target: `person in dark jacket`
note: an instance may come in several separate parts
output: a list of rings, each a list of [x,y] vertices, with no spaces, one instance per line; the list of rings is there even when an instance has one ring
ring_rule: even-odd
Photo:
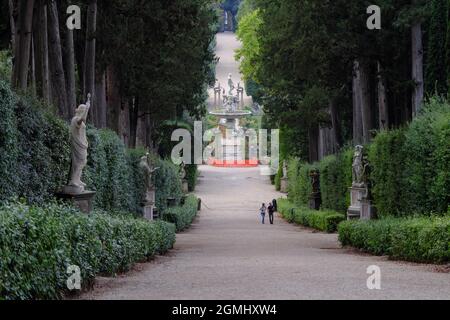
[[[273,199],[272,204],[274,208],[274,212],[278,212],[277,204],[277,200],[275,199]]]
[[[275,212],[274,208],[273,203],[270,203],[267,209],[269,214],[270,225],[271,224],[275,223],[274,222],[274,210]]]

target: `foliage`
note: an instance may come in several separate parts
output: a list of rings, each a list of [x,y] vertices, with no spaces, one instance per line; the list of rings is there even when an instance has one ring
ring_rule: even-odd
[[[450,122],[450,108],[449,103],[439,98],[432,98],[424,107],[421,115],[413,120],[405,134],[404,159],[404,184],[402,190],[406,193],[400,196],[406,199],[406,206],[404,210],[406,213],[411,212],[425,213],[430,212],[444,212],[450,203],[449,196],[450,192],[448,176],[448,162],[447,160],[449,155],[448,142],[445,138],[448,134],[448,125]]]
[[[179,177],[179,166],[175,165],[169,160],[158,159],[156,162],[156,167],[160,167],[159,168],[155,175],[155,187],[157,188],[156,195],[156,206],[161,214],[165,214],[167,207],[167,198],[174,198],[176,204],[179,204],[183,195],[182,186],[181,181]]]
[[[315,169],[317,169],[316,166],[301,162],[297,159],[290,159],[288,167],[288,186],[289,192],[288,199],[298,206],[303,205],[309,205],[309,198],[312,192],[312,187],[310,179],[310,172]]]
[[[0,118],[0,191],[0,201],[14,196],[16,192],[17,182],[13,173],[18,171],[16,169],[19,153],[18,146],[18,141],[17,124],[14,109],[16,98],[11,91],[8,84],[6,82],[0,81],[0,114],[3,114]]]
[[[0,49],[0,80],[4,81],[9,82],[11,78],[12,68],[12,57],[10,56],[10,52],[5,50],[1,51]]]
[[[352,246],[373,254],[380,255],[387,255],[393,258],[417,262],[423,262],[442,263],[450,261],[450,216],[445,217],[397,218],[389,218],[371,221],[348,221],[341,223],[338,227],[340,243],[345,246]]]
[[[344,213],[347,211],[350,201],[348,189],[351,185],[352,181],[352,164],[353,150],[349,148],[342,151],[336,155],[332,155],[325,158],[319,163],[320,180],[320,184],[322,203],[322,207]]]
[[[375,139],[369,149],[368,158],[372,168],[371,176],[372,186],[372,193],[378,214],[381,216],[390,215],[398,215],[400,210],[404,207],[404,198],[398,190],[403,188],[402,181],[405,158],[403,152],[403,147],[405,139],[404,130],[395,130],[387,132],[381,132]]]
[[[42,207],[28,206],[21,204],[11,204],[0,207],[0,299],[53,299],[62,298],[67,292],[67,266],[74,265],[80,267],[83,289],[89,287],[97,274],[111,275],[128,270],[135,262],[144,261],[159,253],[163,253],[172,247],[175,240],[175,226],[163,222],[151,223],[141,219],[136,219],[124,214],[113,215],[98,211],[88,215],[84,215],[72,208],[55,204],[50,204]]]
[[[185,168],[186,173],[186,177],[188,184],[188,188],[189,192],[193,192],[195,189],[197,182],[199,174],[198,167],[197,165],[186,165]]]
[[[244,80],[248,81],[249,80],[254,79],[255,73],[255,60],[259,54],[258,29],[262,22],[258,10],[255,10],[242,17],[239,23],[239,27],[237,31],[237,36],[239,40],[243,43],[242,47],[236,51],[236,60],[240,60],[240,71],[244,76]]]
[[[127,97],[138,96],[139,100],[146,102],[140,104],[140,112],[149,113],[157,125],[168,119],[174,119],[181,115],[184,109],[197,116],[205,113],[205,100],[206,86],[215,82],[214,74],[211,70],[214,66],[214,28],[217,18],[211,0],[181,0],[169,1],[162,0],[148,1],[128,0],[130,1],[112,0],[105,3],[98,2],[99,10],[97,48],[98,55],[97,59],[105,65],[111,64],[116,68],[123,95]]]
[[[164,220],[175,224],[177,232],[182,231],[189,227],[191,225],[197,214],[198,208],[198,199],[194,196],[191,195],[186,198],[185,203],[181,206],[168,208],[163,216]]]
[[[45,110],[45,106],[29,97],[24,96],[19,97],[11,93],[3,82],[1,86],[3,100],[0,108],[11,108],[4,112],[5,117],[0,128],[0,134],[1,138],[0,147],[7,149],[1,154],[0,169],[2,180],[9,184],[0,190],[0,199],[4,200],[13,197],[24,197],[30,202],[40,203],[52,196],[58,187],[65,184],[67,180],[67,169],[69,165],[68,150],[68,131],[65,123]]]
[[[446,46],[448,23],[449,5],[449,1],[445,0],[432,0],[430,7],[431,16],[428,29],[429,35],[426,66],[425,74],[426,76],[425,82],[426,92],[430,96],[435,94],[444,95],[448,94],[448,81],[447,68],[443,66],[442,62],[446,60],[447,49]]]
[[[53,198],[55,193],[67,183],[70,164],[70,147],[69,130],[67,124],[51,113],[39,102],[28,97],[14,95],[6,83],[0,81],[0,110],[4,116],[0,119],[0,200],[2,201],[14,198],[25,198],[27,202],[41,204]],[[139,160],[145,153],[144,149],[128,150],[118,136],[111,130],[88,128],[87,135],[89,143],[88,162],[83,174],[83,181],[87,184],[87,188],[96,192],[94,207],[109,210],[123,210],[135,213],[140,212],[140,203],[144,190],[142,174],[139,167]],[[179,204],[182,194],[181,183],[178,172],[179,168],[169,161],[155,158],[155,166],[162,168],[155,173],[156,199],[156,206],[163,211],[167,205],[167,198],[174,197]],[[188,168],[190,187],[195,186],[196,169]]]
[[[416,117],[408,127],[401,129],[379,132],[370,145],[366,146],[367,154],[371,169],[369,175],[369,181],[371,185],[371,195],[380,217],[399,216],[415,214],[445,213],[450,203],[450,179],[449,168],[450,150],[449,145],[450,109],[448,103],[440,98],[432,98],[424,107],[420,116]],[[320,174],[320,183],[322,202],[322,208],[345,213],[349,205],[349,194],[348,190],[352,182],[352,166],[353,148],[345,148],[336,155],[332,155],[325,158],[317,164],[309,165],[295,158],[291,159],[288,166],[289,192],[289,199],[295,204],[299,206],[307,204],[311,188],[307,171],[318,167]]]
[[[279,199],[277,200],[279,211],[285,219],[291,223],[294,223],[331,233],[335,232],[339,223],[345,220],[345,215],[332,211],[319,211],[306,208],[302,206],[298,207],[288,201],[284,199]]]
[[[394,215],[410,215],[415,213],[426,214],[431,212],[442,213],[446,211],[449,204],[450,187],[448,169],[449,149],[448,141],[450,117],[449,103],[437,98],[432,98],[429,103],[425,105],[421,115],[415,118],[408,128],[380,133],[369,148],[369,158],[372,168],[371,179],[373,186],[372,192],[378,212],[381,216]]]

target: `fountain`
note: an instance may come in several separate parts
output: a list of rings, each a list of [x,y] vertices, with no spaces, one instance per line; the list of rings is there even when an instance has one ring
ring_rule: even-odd
[[[231,73],[228,77],[228,92],[221,88],[220,83],[214,88],[216,106],[214,111],[209,112],[210,114],[219,118],[219,128],[222,133],[222,140],[223,154],[222,159],[215,159],[210,163],[214,165],[225,166],[248,166],[247,161],[245,161],[245,155],[243,155],[243,147],[245,147],[245,132],[240,126],[239,120],[245,117],[252,115],[252,111],[243,110],[243,95],[244,89],[238,82],[237,89],[233,82]],[[217,102],[221,97],[222,93],[222,106],[218,108]]]
[[[229,89],[227,94],[223,88],[222,101],[222,107],[218,109],[216,104],[216,110],[210,112],[210,114],[215,116],[220,119],[219,124],[224,126],[228,129],[238,132],[240,130],[239,123],[239,119],[243,118],[247,116],[252,115],[251,111],[242,110],[243,104],[243,94],[244,90],[239,83],[236,89],[234,84],[232,80],[232,76],[233,75],[229,74],[228,79],[228,83]],[[221,89],[220,84],[215,88],[215,95],[219,94],[218,95],[220,101],[220,91]],[[237,91],[236,95],[233,93],[235,89]],[[217,101],[217,98],[214,99]]]

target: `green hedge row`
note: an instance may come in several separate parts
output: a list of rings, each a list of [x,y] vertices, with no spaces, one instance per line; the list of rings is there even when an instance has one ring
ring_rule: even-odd
[[[352,169],[353,149],[349,148],[346,148],[336,155],[332,155],[325,158],[318,164],[320,175],[320,180],[322,204],[323,208],[334,210],[345,214],[350,204],[350,195],[348,191],[352,183]]]
[[[70,165],[70,144],[68,125],[49,111],[47,107],[32,99],[14,94],[5,82],[0,81],[0,146],[0,201],[21,198],[32,204],[42,204],[54,197],[54,193],[66,184]],[[88,163],[83,173],[83,179],[90,190],[96,191],[95,207],[107,210],[121,210],[138,213],[143,191],[143,180],[139,167],[139,158],[146,153],[144,149],[128,150],[118,136],[110,130],[89,128],[87,132],[89,144]],[[182,196],[182,188],[178,172],[179,168],[168,160],[155,159],[156,165],[161,168],[155,173],[156,197],[156,205],[162,212],[167,207],[167,197],[174,197],[178,204]],[[196,167],[188,170],[189,185],[194,188],[197,175]]]
[[[296,205],[285,199],[278,199],[277,202],[279,211],[284,218],[289,222],[298,224],[309,227],[326,232],[331,233],[337,231],[337,227],[339,223],[345,220],[345,215],[332,211],[318,211],[309,209],[305,207],[297,207]]]
[[[350,149],[345,149],[337,155],[332,155],[325,158],[320,163],[310,164],[303,162],[296,158],[291,158],[288,165],[289,194],[288,195],[289,200],[299,206],[303,206],[308,205],[312,188],[309,175],[312,170],[319,170],[320,174],[320,182],[322,201],[322,207],[328,209],[340,212],[345,213],[349,205],[350,200],[348,190],[352,182],[352,159],[353,151]]]
[[[340,224],[338,228],[339,234],[339,239],[342,245],[355,247],[376,255],[387,255],[393,258],[406,260],[416,262],[423,262],[442,263],[450,261],[450,216],[444,217],[397,218],[388,218],[371,221],[347,221]]]
[[[156,254],[165,252],[172,247],[175,241],[175,227],[165,222],[153,223],[132,217],[128,214],[108,214],[98,211],[88,215],[81,214],[73,208],[52,204],[41,207],[14,204],[2,206],[0,210],[0,299],[53,299],[62,298],[67,292],[68,266],[75,265],[81,269],[82,288],[89,287],[97,274],[110,275],[127,270],[136,262],[145,261]]]
[[[177,232],[182,231],[189,227],[192,223],[196,216],[198,211],[198,198],[192,195],[187,197],[183,206],[171,207],[167,209],[163,217],[165,221],[175,224]]]
[[[393,216],[405,216],[417,214],[445,213],[450,204],[450,106],[448,102],[433,97],[425,106],[421,115],[415,118],[408,127],[396,130],[379,132],[372,143],[365,148],[371,167],[370,179],[374,204],[380,217]],[[353,148],[346,148],[338,154],[327,157],[317,164],[307,164],[292,158],[289,163],[289,200],[299,206],[307,204],[311,187],[307,171],[318,168],[321,176],[320,181],[322,201],[322,207],[344,213],[347,209],[350,201],[348,190],[352,182],[352,166]]]
[[[446,212],[450,202],[450,105],[445,101],[435,98],[425,106],[421,115],[413,120],[408,128],[380,133],[369,147],[368,157],[373,169],[371,176],[373,187],[373,196],[379,215],[384,216],[394,215],[403,216],[418,213],[422,214],[432,212],[441,213]]]

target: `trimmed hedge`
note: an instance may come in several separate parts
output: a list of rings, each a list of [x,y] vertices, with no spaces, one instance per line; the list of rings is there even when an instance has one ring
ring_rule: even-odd
[[[174,223],[176,227],[177,232],[182,231],[189,227],[192,223],[196,216],[198,211],[198,198],[192,195],[187,197],[183,206],[173,207],[168,208],[163,216],[163,219],[168,222]]]
[[[288,168],[289,190],[288,199],[299,206],[306,206],[309,202],[309,197],[312,191],[309,173],[313,170],[319,170],[320,174],[320,181],[322,201],[322,208],[345,213],[350,203],[350,198],[348,190],[352,182],[352,162],[353,150],[349,148],[342,151],[336,155],[328,156],[318,163],[312,164],[305,163],[296,158],[290,159]]]
[[[441,213],[446,211],[450,203],[450,107],[448,102],[433,97],[426,105],[421,114],[412,121],[408,128],[380,133],[369,147],[369,160],[373,168],[371,180],[374,187],[372,192],[379,215],[383,217],[390,216],[404,216],[417,214]]]
[[[344,213],[346,212],[350,204],[350,199],[349,188],[352,183],[352,167],[353,151],[351,148],[347,148],[336,155],[332,155],[325,158],[318,164],[320,175],[320,182],[322,203],[322,207],[328,209]]]
[[[0,207],[0,299],[61,299],[67,292],[66,282],[68,278],[67,267],[73,265],[80,266],[83,288],[89,287],[97,274],[109,275],[128,270],[135,262],[144,261],[159,253],[163,253],[172,247],[175,241],[175,229],[173,225],[162,222],[151,223],[142,219],[137,219],[128,214],[106,214],[100,211],[85,215],[70,207],[52,204],[41,207],[13,204]]]
[[[55,193],[67,183],[70,164],[70,143],[68,125],[56,116],[44,105],[30,98],[14,94],[6,83],[0,80],[0,111],[3,116],[0,119],[0,202],[23,197],[29,204],[43,204],[53,198]],[[140,212],[140,203],[144,191],[142,175],[139,168],[139,158],[145,154],[145,149],[128,150],[118,136],[112,130],[88,128],[87,135],[89,143],[88,162],[83,174],[83,181],[87,184],[87,188],[96,192],[94,207],[106,210],[122,210],[135,213]],[[167,208],[167,198],[172,197],[179,203],[183,194],[178,172],[179,168],[168,160],[155,159],[156,166],[161,168],[155,173],[156,197],[156,204],[161,213]],[[188,170],[188,176],[191,189],[195,186],[197,172],[195,167]]]
[[[409,216],[417,214],[444,213],[450,204],[450,106],[448,102],[438,98],[432,98],[424,107],[421,115],[415,118],[408,127],[400,129],[380,132],[366,149],[371,170],[369,179],[373,187],[371,191],[374,204],[380,217],[397,216]],[[320,183],[323,208],[345,213],[349,205],[350,199],[348,190],[352,183],[352,168],[353,148],[346,148],[336,155],[328,156],[317,164],[305,164],[296,159],[291,159],[289,163],[289,200],[299,206],[307,204],[311,187],[307,171],[317,167],[321,174]]]
[[[398,215],[405,206],[406,202],[404,195],[399,191],[405,188],[403,177],[403,170],[405,170],[405,159],[402,150],[405,141],[404,130],[393,130],[379,133],[370,146],[368,152],[368,158],[372,168],[370,177],[373,186],[371,191],[377,208],[378,215],[382,217],[389,214]]]
[[[288,188],[288,199],[298,206],[305,205],[309,204],[309,197],[312,192],[312,188],[309,175],[311,170],[316,169],[316,165],[312,165],[302,162],[297,158],[293,158],[289,160],[288,169],[288,181],[289,179]]]
[[[450,216],[443,217],[396,218],[387,218],[379,220],[367,221],[346,221],[340,224],[338,228],[339,234],[339,239],[343,246],[351,246],[376,255],[387,255],[395,259],[401,259],[416,262],[443,263],[450,261]]]
[[[188,191],[191,192],[195,191],[195,189],[199,175],[198,166],[194,164],[190,164],[192,165],[186,165],[185,168],[186,173],[186,177],[188,184]]]
[[[310,209],[303,207],[297,207],[285,199],[279,199],[277,200],[279,211],[286,220],[291,223],[294,223],[309,227],[326,232],[331,233],[337,231],[337,227],[339,223],[345,220],[345,215],[332,211],[318,211]]]

